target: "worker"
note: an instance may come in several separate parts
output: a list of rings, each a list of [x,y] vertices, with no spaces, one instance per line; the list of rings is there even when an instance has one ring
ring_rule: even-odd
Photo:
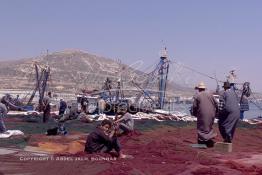
[[[224,92],[221,94],[219,102],[220,104],[219,120],[218,122],[219,130],[224,140],[224,142],[229,143],[231,143],[233,138],[237,123],[238,123],[239,117],[240,115],[239,100],[238,96],[233,88],[232,89],[229,82],[224,82],[223,89],[224,87]]]
[[[198,144],[204,144],[208,147],[212,147],[214,146],[214,142],[213,140],[216,136],[217,135],[213,129],[214,120],[216,115],[217,108],[217,104],[213,96],[213,95],[206,91],[206,87],[204,83],[202,81],[196,88],[198,89],[198,93],[195,95],[192,110],[193,108],[193,115],[197,117],[197,126],[198,140]]]
[[[244,118],[244,112],[249,110],[249,103],[248,98],[251,94],[250,84],[249,82],[245,82],[243,85],[242,92],[240,99],[240,119],[243,120]]]
[[[106,109],[106,101],[104,99],[100,98],[98,101],[98,113],[99,115],[104,114],[104,113]]]
[[[244,112],[249,110],[249,103],[247,97],[244,95],[243,95],[241,100],[240,101],[240,119],[243,120],[244,118]]]
[[[101,124],[96,127],[95,131],[94,131],[88,135],[85,146],[85,152],[90,154],[95,153],[103,152],[105,153],[109,153],[114,149],[117,153],[117,157],[122,158],[127,158],[127,155],[122,154],[120,144],[116,136],[115,135],[115,129],[112,130],[112,122],[109,120],[106,119],[102,121]]]
[[[81,110],[87,114],[88,112],[88,103],[89,103],[87,98],[86,97],[82,97],[81,102]]]
[[[129,113],[125,110],[118,110],[116,116],[114,124],[118,127],[121,131],[120,135],[126,135],[133,132],[134,130],[134,120],[131,114]]]
[[[63,98],[60,99],[59,111],[59,115],[63,115],[64,114],[67,107],[67,103],[65,102]]]
[[[43,98],[43,123],[44,123],[48,122],[50,115],[51,110],[51,106],[50,105],[52,96],[51,92],[48,92],[48,95]]]

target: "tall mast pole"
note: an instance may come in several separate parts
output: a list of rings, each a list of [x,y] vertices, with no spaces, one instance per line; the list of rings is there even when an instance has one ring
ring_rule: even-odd
[[[164,108],[164,106],[166,91],[167,82],[169,67],[169,63],[168,58],[167,51],[166,47],[162,50],[160,60],[159,77],[159,108],[162,109]]]

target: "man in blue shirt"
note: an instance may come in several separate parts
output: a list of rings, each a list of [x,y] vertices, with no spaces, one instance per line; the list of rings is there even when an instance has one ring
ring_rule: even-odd
[[[67,103],[62,99],[60,99],[59,113],[59,115],[63,115],[67,107]]]

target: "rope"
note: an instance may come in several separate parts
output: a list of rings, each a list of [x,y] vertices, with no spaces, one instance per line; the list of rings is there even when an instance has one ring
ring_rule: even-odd
[[[262,111],[262,107],[258,104],[255,102],[258,101],[252,92],[251,91],[252,98],[253,99],[249,101],[254,104],[256,107]],[[253,102],[253,100],[254,100],[254,101]]]
[[[258,109],[262,111],[262,107],[260,106],[255,102],[251,100],[250,102],[255,105]]]
[[[223,83],[226,81],[219,80],[215,77],[209,75],[205,73],[198,71],[193,68],[182,64],[175,61],[170,62],[172,61],[169,62],[172,63],[173,63],[179,66],[185,67],[184,68],[196,73],[203,76],[217,81],[218,82]],[[234,83],[237,85],[243,85],[243,83]]]
[[[24,100],[27,100],[27,98],[30,94],[31,96],[31,94],[33,90],[32,88],[31,90],[29,89],[24,91],[26,92],[23,94],[23,97],[19,97],[23,100],[24,103]],[[28,82],[30,82],[34,81],[33,75],[33,71],[32,70],[28,76],[27,75],[28,79]]]
[[[218,79],[217,78],[210,76],[209,75],[196,70],[188,66],[182,64],[175,61],[170,62],[172,61],[169,62],[172,63],[179,65],[177,66],[181,66],[187,69],[199,74],[203,76],[207,77],[211,79],[217,80]],[[219,82],[223,82],[225,81],[218,80]]]
[[[251,90],[249,86],[249,83],[247,82],[243,83],[234,83],[238,85],[243,85],[242,93],[241,97],[241,99],[243,95],[249,96],[252,95],[252,99],[254,99],[249,101],[254,104],[256,107],[262,111],[262,106],[261,106],[256,102],[258,101],[254,95],[254,94]],[[224,81],[219,80],[215,77],[213,77],[209,75],[196,70],[190,67],[174,61],[173,62],[169,62],[171,63],[178,64],[176,65],[181,66],[196,73],[206,77],[217,81],[218,82],[219,82],[223,83]],[[260,94],[262,93],[258,93],[256,94]]]

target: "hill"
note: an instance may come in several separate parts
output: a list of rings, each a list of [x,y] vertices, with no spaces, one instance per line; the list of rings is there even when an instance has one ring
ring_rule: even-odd
[[[132,89],[136,89],[130,81],[134,79],[139,80],[144,78],[146,74],[138,70],[136,70],[126,65],[122,64],[118,61],[84,52],[77,50],[65,50],[67,51],[56,52],[44,56],[40,56],[33,58],[28,58],[10,61],[2,61],[0,65],[0,77],[1,81],[0,85],[0,89],[13,89],[32,90],[35,84],[34,61],[41,65],[49,65],[51,69],[51,74],[49,84],[49,88],[55,91],[68,92],[78,92],[82,89],[100,89],[108,76],[115,83],[121,76],[125,88]],[[169,83],[168,87],[168,91],[173,91],[178,93],[191,91],[190,89],[182,87],[176,84]],[[150,87],[152,89],[157,89],[157,83],[153,83]]]

